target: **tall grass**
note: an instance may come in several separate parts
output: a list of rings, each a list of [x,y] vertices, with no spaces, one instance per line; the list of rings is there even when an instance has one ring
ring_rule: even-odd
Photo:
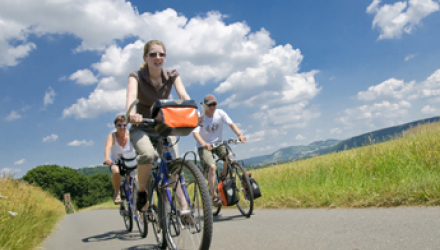
[[[360,207],[383,206],[416,205],[440,205],[440,123],[433,123],[414,127],[403,133],[403,137],[395,140],[308,159],[275,166],[268,168],[251,171],[254,178],[259,182],[263,197],[254,201],[257,208],[295,208],[318,207]]]
[[[65,213],[63,204],[58,200],[49,194],[43,191],[39,188],[20,181],[7,176],[0,177],[0,194],[8,199],[0,198],[0,250],[13,250],[36,249],[50,233],[58,221],[62,218]],[[18,214],[13,217],[9,212],[10,211]]]

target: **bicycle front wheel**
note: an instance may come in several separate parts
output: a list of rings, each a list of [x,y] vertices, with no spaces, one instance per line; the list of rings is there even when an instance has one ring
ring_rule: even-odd
[[[213,228],[213,221],[210,197],[208,187],[200,170],[191,162],[179,159],[172,162],[169,166],[169,185],[163,189],[166,196],[165,209],[165,226],[167,229],[167,240],[171,249],[187,249],[202,250],[209,249],[211,241]]]
[[[144,238],[147,236],[148,232],[148,223],[145,212],[139,211],[136,206],[137,201],[138,197],[138,184],[134,179],[133,181],[132,190],[133,200],[133,204],[132,208],[136,221],[139,231],[141,237]]]
[[[248,176],[245,170],[241,165],[234,161],[231,165],[233,174],[232,174],[235,179],[236,185],[236,189],[239,200],[237,204],[236,203],[237,207],[243,216],[249,217],[252,213],[253,209],[253,193],[250,185],[250,181]]]
[[[164,219],[165,210],[164,209],[165,198],[163,196],[163,192],[154,187],[152,202],[149,207],[149,220],[153,228],[153,230],[159,249],[165,249],[167,246],[166,235],[166,231],[163,226],[165,224]]]
[[[133,217],[130,211],[129,207],[129,203],[127,199],[123,199],[121,204],[120,207],[120,213],[123,218],[125,227],[128,232],[131,232],[133,227]]]

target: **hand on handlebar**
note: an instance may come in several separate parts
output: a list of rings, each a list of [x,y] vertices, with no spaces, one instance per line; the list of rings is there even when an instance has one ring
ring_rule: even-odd
[[[133,124],[138,124],[142,122],[143,116],[141,114],[137,114],[138,113],[134,114],[130,114],[129,117],[129,122]]]
[[[204,150],[205,149],[211,151],[212,150],[212,146],[210,144],[206,143],[203,145]]]
[[[245,137],[242,135],[241,135],[237,138],[242,142],[240,143],[245,144],[246,142],[246,137]]]
[[[106,159],[104,163],[107,165],[112,165],[113,163],[114,162],[110,159]]]

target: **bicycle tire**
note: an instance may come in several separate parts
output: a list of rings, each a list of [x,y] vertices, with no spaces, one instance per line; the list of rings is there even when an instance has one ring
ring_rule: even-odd
[[[201,171],[191,162],[178,159],[172,162],[169,166],[170,177],[176,176],[179,171],[184,178],[184,183],[181,187],[186,187],[187,192],[186,199],[190,201],[190,214],[181,217],[178,211],[182,211],[179,202],[177,202],[177,191],[181,179],[176,177],[177,183],[169,185],[169,188],[163,188],[164,192],[167,196],[165,204],[165,215],[164,226],[167,230],[167,236],[168,246],[173,250],[182,249],[207,250],[210,246],[212,238],[213,228],[213,218],[208,187],[206,184],[205,179]],[[168,200],[168,195],[171,196],[173,207]],[[171,177],[170,182],[173,181]]]
[[[131,232],[133,228],[133,218],[131,213],[129,209],[129,204],[127,199],[123,199],[120,208],[120,212],[123,218],[124,223],[125,227],[128,232]]]
[[[238,203],[236,205],[243,216],[250,217],[253,211],[253,193],[250,185],[250,181],[248,176],[243,166],[236,162],[231,163],[231,168],[233,172],[233,177],[235,178],[237,195],[238,195],[239,199]]]
[[[138,196],[138,185],[137,183],[133,183],[132,187],[132,191],[133,201],[134,206],[132,207],[133,213],[136,219],[136,223],[141,237],[144,238],[148,235],[148,220],[147,220],[145,212],[139,211],[136,206],[136,204]],[[132,181],[135,182],[134,178]]]
[[[155,188],[152,195],[153,195],[152,204],[150,204],[149,208],[151,209],[149,210],[150,214],[149,214],[148,218],[153,228],[153,232],[155,236],[157,243],[158,248],[161,249],[167,249],[166,230],[163,230],[164,220],[163,215],[165,214],[164,209],[164,201],[162,192]],[[156,194],[156,198],[154,197],[154,193]],[[157,201],[157,206],[156,204]]]

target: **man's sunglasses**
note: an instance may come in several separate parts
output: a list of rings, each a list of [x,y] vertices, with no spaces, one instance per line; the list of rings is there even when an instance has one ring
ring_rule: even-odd
[[[116,126],[123,128],[127,127],[127,124],[125,123],[117,123]]]
[[[149,53],[148,55],[153,58],[155,58],[159,55],[160,58],[165,58],[166,57],[166,53]]]
[[[212,107],[217,105],[217,103],[211,103],[213,104],[208,104],[209,107]]]

